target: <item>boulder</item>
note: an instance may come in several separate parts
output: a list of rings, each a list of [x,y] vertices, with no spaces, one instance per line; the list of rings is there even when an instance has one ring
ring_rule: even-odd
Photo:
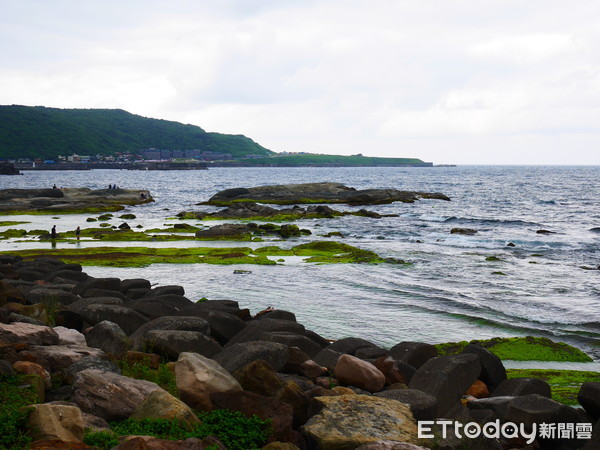
[[[45,278],[48,281],[56,282],[58,280],[66,280],[70,282],[77,283],[81,283],[91,278],[87,273],[79,271],[70,269],[61,269],[59,270],[55,270],[49,273]]]
[[[415,420],[433,420],[436,418],[437,408],[437,399],[431,395],[415,389],[390,389],[373,394],[377,397],[390,399],[398,401],[409,406]]]
[[[66,442],[82,442],[84,434],[84,424],[81,410],[78,407],[72,406],[45,404],[32,405],[32,410],[27,420],[28,426],[33,440],[51,440],[55,439]]]
[[[70,292],[67,292],[61,289],[57,289],[52,287],[39,287],[29,291],[24,295],[28,303],[33,304],[43,303],[45,304],[56,303],[64,305],[68,305],[78,300],[78,296]]]
[[[76,374],[84,370],[91,369],[99,371],[104,371],[118,374],[121,375],[121,370],[111,361],[91,356],[87,356],[72,364],[64,371],[67,379],[72,382]]]
[[[135,310],[152,319],[165,316],[172,316],[185,315],[184,312],[185,308],[195,304],[183,296],[175,294],[164,294],[129,301],[126,306]]]
[[[211,402],[218,408],[241,412],[248,417],[257,416],[264,420],[271,420],[272,433],[268,441],[290,441],[293,437],[294,433],[292,428],[293,420],[293,406],[275,399],[250,392],[241,390],[239,391],[217,392],[210,395]]]
[[[244,390],[253,392],[261,395],[273,397],[284,384],[270,365],[262,360],[256,360],[233,374],[236,379],[237,379]]]
[[[339,357],[334,370],[334,375],[340,383],[353,386],[372,392],[377,392],[383,389],[385,382],[385,377],[383,373],[372,364],[350,355],[344,354]]]
[[[229,346],[240,343],[260,340],[262,334],[266,332],[272,332],[277,331],[295,334],[304,335],[305,329],[303,325],[288,320],[272,319],[267,318],[260,320],[255,320],[247,323],[245,328],[237,334],[227,343],[226,347]]]
[[[42,326],[24,323],[18,323],[6,324],[0,323],[0,341],[9,342],[7,343],[20,342],[32,345],[54,345],[59,343],[59,335],[51,328],[46,326]]]
[[[307,360],[300,365],[300,372],[307,377],[313,379],[324,375],[327,373],[327,369],[321,366],[312,360]]]
[[[503,381],[507,379],[506,371],[499,357],[493,354],[481,346],[476,344],[468,344],[463,351],[465,353],[473,353],[478,355],[481,366],[480,380],[486,384],[490,391],[492,391]]]
[[[378,347],[363,347],[356,350],[354,354],[355,357],[365,360],[371,360],[387,356],[388,351],[382,348]]]
[[[237,334],[245,328],[246,323],[238,317],[232,314],[220,311],[210,311],[206,317],[206,319],[210,326],[210,335],[214,338],[222,345],[224,345]]]
[[[465,228],[456,227],[451,229],[450,233],[453,234],[465,235],[469,235],[469,236],[477,234],[477,230],[466,228]]]
[[[87,356],[92,356],[98,358],[104,357],[104,352],[98,349],[91,348],[86,346],[70,345],[67,346],[54,345],[50,346],[31,346],[29,350],[21,352],[22,358],[38,363],[51,372],[61,370],[67,368],[72,364]]]
[[[124,419],[130,416],[150,393],[161,389],[157,384],[148,381],[133,379],[109,372],[91,369],[86,369],[76,374],[73,384],[74,392],[74,400],[82,410],[98,416],[108,420],[115,420]]]
[[[127,295],[127,291],[131,289],[150,289],[151,285],[150,281],[145,279],[125,279],[120,282],[121,292]]]
[[[538,394],[551,399],[551,390],[549,384],[537,378],[524,377],[522,378],[515,378],[502,381],[498,387],[491,393],[491,397],[517,396],[532,394]]]
[[[234,373],[253,361],[260,359],[266,361],[274,370],[278,371],[285,366],[289,356],[289,350],[287,346],[278,343],[262,341],[253,341],[251,342],[245,342],[225,347],[221,352],[214,356],[214,360],[218,362],[222,367],[230,373]]]
[[[86,339],[89,346],[100,349],[109,355],[119,356],[123,355],[132,348],[132,341],[116,323],[108,321],[102,321],[85,332]]]
[[[129,298],[119,291],[95,288],[91,288],[86,290],[82,296],[85,298],[94,297],[109,297],[120,298],[125,303]]]
[[[85,320],[94,325],[107,320],[115,323],[119,325],[127,335],[132,335],[136,330],[150,320],[138,312],[125,306],[118,305],[96,304],[91,304],[81,309],[79,313]]]
[[[342,354],[336,351],[332,350],[328,348],[324,348],[312,359],[321,366],[329,370],[333,370],[335,367],[339,358]]]
[[[594,421],[598,421],[600,418],[600,382],[584,382],[582,385],[578,394],[578,400],[580,404],[586,412]]]
[[[75,313],[79,314],[85,308],[90,305],[96,304],[117,305],[123,305],[123,300],[118,297],[85,297],[87,298],[82,298],[68,305],[68,310]]]
[[[417,369],[430,359],[438,356],[438,352],[436,347],[430,344],[415,342],[400,342],[390,349],[389,355],[395,359],[404,362]]]
[[[187,426],[192,426],[201,423],[199,419],[189,406],[180,400],[171,395],[167,392],[162,390],[157,390],[150,393],[136,409],[130,417],[139,420],[149,418],[154,418],[170,420],[177,420],[181,423]]]
[[[144,347],[150,351],[164,356],[172,360],[176,360],[180,353],[187,352],[197,353],[209,358],[220,352],[222,349],[218,342],[202,333],[195,331],[167,330],[150,330],[144,334]]]
[[[52,329],[59,335],[59,345],[78,345],[85,346],[87,345],[85,337],[83,334],[76,330],[68,328],[61,326],[57,326]]]
[[[297,322],[296,317],[294,313],[288,311],[275,309],[272,309],[265,312],[260,313],[256,314],[255,319],[260,320],[268,318],[270,319],[289,320],[287,321]]]
[[[279,331],[272,331],[270,332],[265,332],[260,335],[260,340],[280,343],[290,347],[296,347],[307,354],[311,358],[321,351],[321,347],[314,341],[303,335]]]
[[[367,340],[360,338],[351,337],[347,338],[340,339],[330,344],[327,348],[330,350],[338,352],[344,354],[354,355],[357,350],[364,348],[378,348],[377,345]]]
[[[242,389],[237,380],[215,361],[195,353],[181,353],[175,367],[176,382],[181,400],[194,409],[204,411],[210,410],[213,406],[210,395],[216,392],[233,391]]]
[[[48,389],[50,388],[52,383],[51,378],[49,372],[40,365],[36,363],[28,361],[16,361],[12,366],[15,372],[20,374],[27,375],[35,375],[39,377],[44,381],[45,388]]]
[[[143,325],[130,336],[132,340],[134,350],[142,350],[146,339],[145,336],[149,331],[156,330],[169,330],[192,331],[199,332],[208,336],[210,333],[210,328],[207,321],[199,317],[179,316],[165,316],[150,321]]]
[[[408,384],[410,381],[415,371],[414,367],[402,362],[396,362],[392,357],[381,356],[374,361],[373,365],[382,372],[386,379],[386,384],[391,385],[397,383]]]
[[[87,289],[93,289],[93,288],[109,290],[114,291],[120,291],[120,285],[121,281],[117,278],[90,278],[85,281],[81,283],[79,283],[75,291],[76,294],[83,295]]]
[[[159,296],[172,294],[180,296],[185,296],[185,291],[183,287],[179,285],[166,285],[164,286],[159,286],[152,289],[149,296]]]
[[[417,389],[427,393],[435,397],[438,401],[438,417],[449,411],[455,403],[459,401],[461,397],[479,376],[481,371],[481,367],[477,355],[473,354],[460,354],[437,357],[429,360],[418,369],[413,376],[409,384],[410,389]]]
[[[50,324],[47,313],[46,306],[43,304],[26,305],[19,303],[11,303],[6,304],[3,309],[11,312],[6,321],[13,322],[23,322],[42,326]]]
[[[417,443],[417,428],[409,407],[397,401],[388,399],[361,395],[343,395],[337,396],[316,397],[311,400],[310,409],[316,413],[311,418],[301,429],[314,447],[324,449],[353,449],[361,445],[382,440],[388,440],[412,443]]]

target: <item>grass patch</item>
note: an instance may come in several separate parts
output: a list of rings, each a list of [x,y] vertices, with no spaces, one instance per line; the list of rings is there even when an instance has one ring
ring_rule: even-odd
[[[177,420],[171,420],[151,418],[139,420],[129,419],[119,422],[111,422],[111,432],[87,432],[84,438],[84,443],[103,449],[109,449],[116,445],[119,436],[135,435],[152,436],[162,439],[173,440],[184,440],[190,438],[204,439],[209,436],[216,436],[229,450],[243,450],[260,449],[265,445],[271,429],[270,421],[261,419],[256,416],[248,417],[239,412],[224,410],[215,410],[197,414],[202,423],[191,427],[182,426]]]
[[[157,369],[151,369],[148,365],[141,362],[136,362],[132,364],[120,359],[115,362],[121,370],[123,375],[131,378],[149,381],[155,383],[175,397],[179,398],[174,372],[165,364],[160,364]]]
[[[31,438],[27,433],[26,421],[30,411],[26,406],[37,403],[37,395],[33,387],[24,382],[24,378],[20,376],[12,376],[0,375],[0,448],[14,449],[21,448],[27,448],[31,442]]]
[[[509,379],[514,378],[529,377],[541,379],[550,385],[553,399],[564,404],[571,405],[577,405],[578,401],[577,396],[582,384],[586,382],[600,382],[600,373],[587,371],[561,370],[525,369],[507,369],[507,376]]]
[[[479,344],[495,355],[504,360],[531,361],[531,360],[546,361],[587,362],[592,362],[593,360],[589,355],[574,347],[561,342],[555,342],[547,338],[527,336],[528,337],[498,338],[494,338],[487,340],[474,340],[469,342],[465,341],[453,343],[447,343],[437,344],[436,346],[440,355],[460,353],[470,343]]]

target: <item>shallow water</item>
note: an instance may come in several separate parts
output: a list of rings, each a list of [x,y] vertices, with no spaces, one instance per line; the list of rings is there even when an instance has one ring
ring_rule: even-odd
[[[600,234],[589,230],[600,226],[600,187],[596,182],[600,175],[600,167],[466,167],[444,168],[217,168],[206,171],[142,171],[27,172],[21,177],[0,177],[0,188],[36,188],[53,186],[103,188],[115,183],[124,188],[149,189],[157,202],[125,210],[136,214],[138,219],[126,221],[133,226],[141,224],[146,228],[161,227],[179,211],[211,208],[194,205],[220,190],[233,187],[335,180],[357,188],[385,188],[444,192],[453,201],[423,200],[413,204],[380,205],[366,208],[385,214],[400,214],[395,218],[374,219],[359,217],[300,221],[299,226],[312,230],[313,236],[299,240],[311,240],[332,230],[345,234],[344,242],[414,263],[410,266],[384,265],[311,265],[291,260],[279,266],[225,266],[156,264],[146,268],[85,268],[93,276],[143,277],[160,284],[181,284],[192,301],[202,297],[233,299],[255,312],[269,306],[294,311],[301,323],[330,339],[356,335],[387,346],[403,340],[439,342],[523,335],[545,336],[577,345],[600,359],[600,270],[583,270],[600,265]],[[54,219],[50,216],[22,216],[33,223],[16,227],[49,229],[55,223],[59,231],[91,226],[81,214]],[[120,245],[173,247],[194,246],[250,246],[267,244],[195,242],[103,243],[82,241],[78,244],[58,243],[58,247]],[[2,241],[2,250],[49,247],[49,243],[22,243]],[[478,229],[476,236],[450,235],[453,226]],[[556,233],[545,236],[535,233],[542,228]],[[234,269],[251,270],[251,274],[233,274]],[[19,220],[18,216],[3,216],[0,220]],[[276,245],[289,246],[299,243],[295,240]],[[490,256],[501,258],[498,262],[485,261]],[[110,223],[121,224],[117,217]],[[336,209],[354,209],[339,205]]]

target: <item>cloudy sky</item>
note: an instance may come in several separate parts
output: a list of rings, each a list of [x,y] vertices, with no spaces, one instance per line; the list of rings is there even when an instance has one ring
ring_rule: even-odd
[[[40,105],[65,108],[121,108],[140,115],[195,124],[212,131],[247,135],[273,151],[305,151],[319,153],[414,157],[437,163],[474,164],[600,164],[600,3],[596,0],[557,1],[549,0],[133,0],[0,0],[0,104]]]

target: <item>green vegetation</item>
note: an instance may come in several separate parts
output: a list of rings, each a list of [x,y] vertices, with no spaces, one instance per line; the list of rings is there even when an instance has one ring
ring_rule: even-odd
[[[136,153],[145,148],[180,149],[197,149],[231,154],[235,157],[242,157],[249,154],[268,156],[273,153],[245,136],[206,132],[198,126],[181,124],[177,122],[147,118],[129,113],[122,110],[98,109],[64,109],[13,105],[0,107],[0,158],[31,158],[56,159],[58,154],[75,153],[86,155],[109,155],[116,151]]]
[[[304,166],[317,165],[340,166],[376,166],[397,165],[427,165],[422,160],[415,158],[392,158],[352,156],[313,154],[301,154],[299,155],[292,155],[278,156],[274,158],[260,158],[248,160],[243,160],[244,164],[255,166],[260,166],[264,165],[271,166]]]
[[[469,343],[478,344],[497,356],[501,359],[506,360],[531,361],[531,360],[546,361],[592,362],[592,358],[580,350],[567,344],[559,342],[555,342],[547,338],[527,336],[528,337],[498,338],[494,338],[487,340],[474,340],[469,342],[465,341],[454,343],[447,343],[437,344],[436,346],[440,355],[460,353]]]
[[[87,432],[84,438],[84,443],[104,449],[109,449],[116,445],[118,436],[136,435],[147,436],[153,436],[161,439],[176,440],[184,440],[190,438],[204,439],[209,436],[216,436],[229,450],[243,450],[258,449],[265,445],[267,439],[271,429],[270,421],[261,419],[256,416],[248,418],[239,412],[227,410],[213,410],[215,411],[197,413],[201,423],[190,428],[183,426],[176,420],[152,418],[138,420],[132,419],[110,423],[112,432]]]
[[[0,221],[0,227],[8,226],[12,226],[17,225],[30,223],[32,222],[24,221]]]
[[[90,207],[74,209],[70,209],[67,207],[61,208],[41,209],[33,210],[29,209],[23,210],[14,210],[2,211],[2,215],[6,216],[11,215],[43,215],[66,214],[87,214],[109,212],[115,212],[123,210],[126,206],[114,204],[108,204],[100,207]]]
[[[34,388],[25,382],[25,377],[19,376],[7,376],[2,374],[0,377],[0,448],[27,448],[31,440],[26,431],[26,421],[30,411],[26,406],[37,403],[37,395]]]
[[[175,397],[178,397],[178,391],[176,386],[175,375],[173,371],[165,364],[160,364],[157,369],[152,369],[148,363],[141,362],[129,363],[126,360],[120,359],[115,361],[121,370],[123,375],[132,378],[149,381],[155,383]]]
[[[56,257],[68,263],[72,262],[90,266],[133,267],[142,267],[157,263],[197,264],[197,263],[230,265],[235,264],[246,264],[273,265],[278,264],[266,256],[288,256],[293,255],[306,257],[305,262],[316,263],[389,263],[400,264],[405,263],[400,260],[380,258],[376,253],[348,245],[335,242],[313,242],[296,246],[289,250],[285,250],[275,246],[271,246],[255,249],[247,247],[221,248],[208,247],[186,248],[104,247],[61,249],[35,249],[6,252],[1,252],[26,258],[49,257]]]
[[[578,405],[577,395],[582,384],[586,382],[600,382],[600,373],[596,372],[583,371],[563,370],[522,369],[507,369],[507,375],[509,379],[513,378],[528,377],[537,378],[546,382],[550,385],[553,399],[562,403],[569,405]]]

